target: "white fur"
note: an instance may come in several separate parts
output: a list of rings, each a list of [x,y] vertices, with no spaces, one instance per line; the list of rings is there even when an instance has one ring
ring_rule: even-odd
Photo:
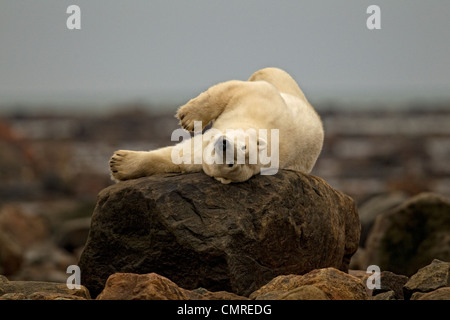
[[[291,76],[281,69],[273,68],[265,68],[254,73],[248,81],[229,81],[213,86],[181,107],[177,113],[181,126],[189,131],[194,131],[194,121],[201,121],[203,127],[213,121],[212,128],[203,135],[196,135],[193,140],[185,140],[174,147],[167,147],[147,152],[120,150],[115,152],[110,161],[112,176],[115,180],[126,180],[159,173],[178,172],[197,172],[202,171],[224,183],[246,181],[254,175],[260,173],[261,169],[268,166],[259,162],[255,163],[235,164],[231,167],[226,164],[209,164],[203,152],[209,143],[214,143],[221,135],[233,142],[237,136],[226,136],[227,129],[241,129],[245,131],[251,129],[258,133],[260,129],[277,129],[279,133],[279,152],[278,163],[279,169],[290,169],[310,173],[321,151],[324,135],[322,123],[318,115],[306,99],[303,93]],[[171,158],[175,147],[176,152],[182,148],[185,156],[191,159],[190,163],[175,164]],[[256,135],[253,141],[259,141],[258,151],[267,148],[270,155],[272,146],[270,134],[267,141]],[[243,145],[234,144],[237,153],[243,149]],[[250,147],[246,141],[247,160]]]

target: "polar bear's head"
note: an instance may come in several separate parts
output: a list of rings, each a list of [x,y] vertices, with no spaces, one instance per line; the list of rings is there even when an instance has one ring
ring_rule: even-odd
[[[204,159],[203,164],[203,170],[207,175],[211,176],[225,184],[232,182],[242,182],[248,180],[254,175],[260,173],[263,166],[261,162],[261,152],[266,151],[268,145],[267,140],[262,137],[258,137],[256,130],[247,130],[245,131],[241,130],[229,130],[224,134],[216,134],[210,140],[205,153],[207,155]]]

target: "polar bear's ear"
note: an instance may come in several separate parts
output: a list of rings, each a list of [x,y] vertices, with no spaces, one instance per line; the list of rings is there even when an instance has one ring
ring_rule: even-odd
[[[260,137],[259,137],[257,142],[258,150],[258,151],[265,150],[267,147],[267,141],[264,139]]]

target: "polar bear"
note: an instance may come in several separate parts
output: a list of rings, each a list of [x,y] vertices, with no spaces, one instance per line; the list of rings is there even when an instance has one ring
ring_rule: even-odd
[[[293,78],[286,72],[278,68],[264,68],[254,73],[247,81],[231,80],[213,86],[178,109],[176,116],[179,120],[181,127],[190,132],[196,132],[192,138],[188,138],[175,145],[150,151],[139,151],[119,150],[114,153],[110,160],[112,180],[120,181],[163,173],[179,172],[184,173],[201,171],[225,184],[232,182],[243,182],[258,174],[274,174],[279,169],[289,169],[310,173],[322,149],[324,134],[323,126],[320,117],[310,104]],[[209,123],[213,123],[210,129],[204,130]]]

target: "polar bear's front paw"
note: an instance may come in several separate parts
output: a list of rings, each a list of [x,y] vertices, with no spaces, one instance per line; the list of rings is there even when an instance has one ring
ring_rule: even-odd
[[[137,178],[143,176],[141,161],[142,159],[140,152],[124,150],[119,150],[114,153],[109,162],[111,174],[113,180],[119,181]]]
[[[176,116],[180,121],[179,123],[181,127],[188,131],[194,131],[194,125],[196,121],[200,121],[202,129],[212,120],[205,115],[205,110],[199,107],[194,99],[185,105],[179,108]]]

